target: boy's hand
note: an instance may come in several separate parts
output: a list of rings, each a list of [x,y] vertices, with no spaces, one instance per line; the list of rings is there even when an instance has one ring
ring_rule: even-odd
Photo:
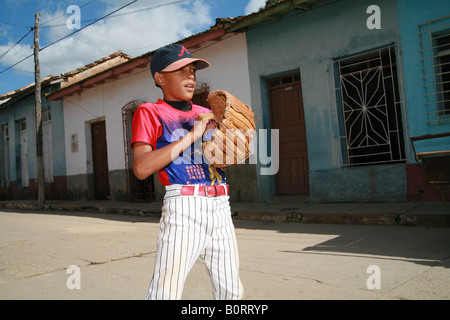
[[[217,117],[212,113],[203,113],[198,115],[197,119],[196,119],[194,127],[191,132],[193,133],[194,137],[194,141],[200,139],[207,130],[217,127],[219,122]]]

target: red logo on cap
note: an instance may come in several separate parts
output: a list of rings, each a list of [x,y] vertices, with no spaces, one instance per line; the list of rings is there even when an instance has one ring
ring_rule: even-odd
[[[182,47],[182,51],[181,49],[180,54],[177,55],[180,57],[182,57],[185,51],[187,54],[191,54],[190,53],[183,45]]]

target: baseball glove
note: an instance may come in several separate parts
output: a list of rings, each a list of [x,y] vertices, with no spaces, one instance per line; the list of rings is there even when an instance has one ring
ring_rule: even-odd
[[[249,157],[251,152],[250,147],[251,136],[256,128],[254,114],[250,107],[226,91],[220,90],[209,93],[208,102],[212,111],[217,117],[219,121],[218,130],[215,130],[212,136],[212,140],[203,143],[203,154],[208,163],[218,168],[225,168],[231,165],[238,164],[244,161]]]

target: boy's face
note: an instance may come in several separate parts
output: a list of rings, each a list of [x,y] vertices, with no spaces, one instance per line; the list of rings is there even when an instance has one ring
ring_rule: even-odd
[[[187,101],[192,100],[194,94],[196,83],[196,68],[194,62],[178,70],[171,72],[163,72],[155,74],[155,80],[161,88],[164,94],[164,100],[171,101]]]

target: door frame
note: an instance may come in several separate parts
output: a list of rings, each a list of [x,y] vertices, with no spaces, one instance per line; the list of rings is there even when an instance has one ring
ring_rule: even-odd
[[[91,135],[91,143],[92,165],[94,185],[94,189],[95,199],[102,200],[106,200],[110,195],[109,171],[108,160],[108,154],[107,150],[108,150],[107,140],[106,123],[105,119],[101,119],[90,123]],[[104,134],[105,138],[104,140],[105,148],[105,152],[100,154],[102,154],[102,158],[101,162],[104,164],[106,172],[105,180],[101,182],[97,181],[96,174],[96,164],[95,166],[96,158],[96,153],[94,150],[95,146],[94,139],[94,127],[100,125],[102,122],[104,125],[104,129],[105,133]],[[99,185],[103,185],[105,189],[105,194],[99,194],[98,189]]]
[[[272,129],[280,129],[275,127],[274,122],[274,109],[272,103],[272,98],[271,94],[274,89],[286,88],[294,84],[300,84],[300,90],[302,90],[302,84],[299,70],[286,73],[280,74],[266,78],[266,85],[267,95],[268,107],[270,118],[270,125]],[[309,176],[309,163],[305,165],[308,167],[304,171],[307,176],[303,178],[306,180],[306,192],[296,193],[292,193],[292,195],[299,195],[306,196],[310,195]],[[273,178],[275,189],[275,194],[280,195],[291,194],[289,193],[280,193],[280,187],[278,181],[278,175],[280,171]],[[307,152],[307,140],[306,123],[305,119],[305,130],[306,150]],[[304,107],[303,101],[303,94],[302,93],[301,99],[302,99],[301,103]],[[290,82],[284,80],[290,78],[291,78]],[[304,108],[303,109],[303,119],[304,117]],[[274,84],[279,81],[278,85]],[[309,159],[307,156],[307,161],[309,162]]]

